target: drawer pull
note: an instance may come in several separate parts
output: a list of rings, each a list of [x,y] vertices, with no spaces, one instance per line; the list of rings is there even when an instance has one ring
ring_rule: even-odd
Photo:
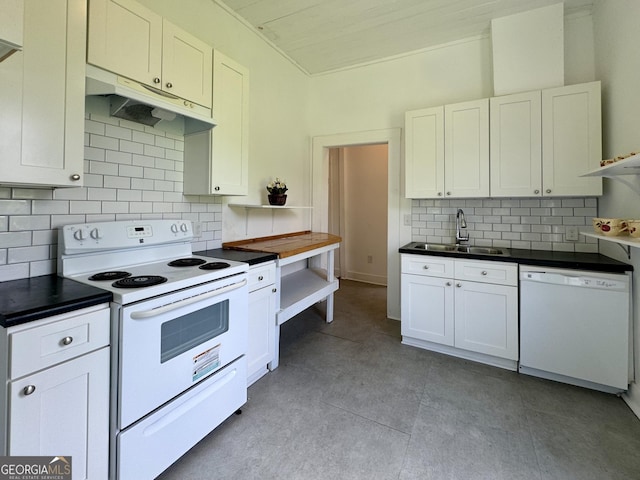
[[[457,283],[456,286],[457,288],[461,288],[462,286],[462,284],[461,283]]]
[[[452,282],[448,281],[447,283],[446,281],[446,286],[451,286],[452,284]]]
[[[23,393],[25,396],[30,395],[34,393],[36,389],[35,385],[28,385],[24,387],[23,392]]]
[[[259,281],[262,281],[264,278],[261,274],[258,278]]]
[[[272,290],[273,293],[276,293],[277,291],[276,287],[275,289],[274,287]]]
[[[482,270],[481,275],[485,276],[489,273],[487,271],[483,271]]]
[[[423,269],[428,270],[429,269],[429,265],[425,265],[424,264]]]
[[[66,346],[70,345],[73,341],[73,337],[69,336],[67,336],[62,339],[61,343]]]

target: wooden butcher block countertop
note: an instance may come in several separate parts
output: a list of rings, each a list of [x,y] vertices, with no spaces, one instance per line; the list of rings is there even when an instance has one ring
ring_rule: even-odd
[[[250,239],[236,241],[223,243],[223,249],[229,249],[246,251],[275,253],[281,258],[285,258],[326,246],[342,242],[341,237],[326,233],[305,231],[280,235]]]

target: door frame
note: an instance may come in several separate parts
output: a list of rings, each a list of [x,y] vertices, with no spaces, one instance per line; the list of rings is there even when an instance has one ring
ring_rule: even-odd
[[[388,147],[388,196],[387,201],[388,209],[387,232],[387,317],[400,320],[400,256],[397,249],[411,240],[411,201],[405,198],[402,178],[404,178],[404,166],[401,161],[401,140],[402,132],[400,128],[374,130],[312,137],[312,164],[310,184],[312,185],[312,230],[322,232],[328,230],[329,202],[329,148],[335,148],[386,143]]]

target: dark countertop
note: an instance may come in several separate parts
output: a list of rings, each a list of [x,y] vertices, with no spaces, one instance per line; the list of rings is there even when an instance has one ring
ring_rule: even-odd
[[[218,249],[212,249],[203,251],[193,252],[196,255],[204,256],[226,260],[236,261],[248,263],[250,265],[254,265],[278,259],[278,255],[273,253],[257,252],[253,252],[236,250],[224,249],[220,248]]]
[[[622,273],[633,270],[633,266],[597,253],[563,252],[539,250],[513,249],[501,249],[506,251],[507,255],[495,255],[473,254],[454,252],[428,251],[414,247],[424,242],[412,242],[398,249],[400,253],[406,253],[439,256],[445,256],[478,260],[499,261],[516,263],[524,265],[541,266],[560,268],[585,270],[614,273]]]
[[[5,328],[92,306],[111,301],[113,296],[110,292],[55,275],[45,275],[36,277],[0,282],[0,325]]]

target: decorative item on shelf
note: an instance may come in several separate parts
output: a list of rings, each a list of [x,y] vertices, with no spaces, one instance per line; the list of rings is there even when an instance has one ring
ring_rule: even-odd
[[[616,158],[602,160],[600,161],[600,165],[601,167],[606,166],[624,159],[637,155],[637,152],[631,152],[627,154],[615,157]]]
[[[634,238],[640,238],[640,220],[636,219],[631,219],[627,220],[627,230],[630,236]]]
[[[616,218],[593,218],[593,227],[595,232],[607,236],[616,236],[627,235],[628,231],[627,220]]]
[[[275,181],[270,181],[266,188],[269,193],[268,198],[270,205],[279,206],[285,206],[287,197],[286,193],[288,189],[285,182],[276,177]]]

